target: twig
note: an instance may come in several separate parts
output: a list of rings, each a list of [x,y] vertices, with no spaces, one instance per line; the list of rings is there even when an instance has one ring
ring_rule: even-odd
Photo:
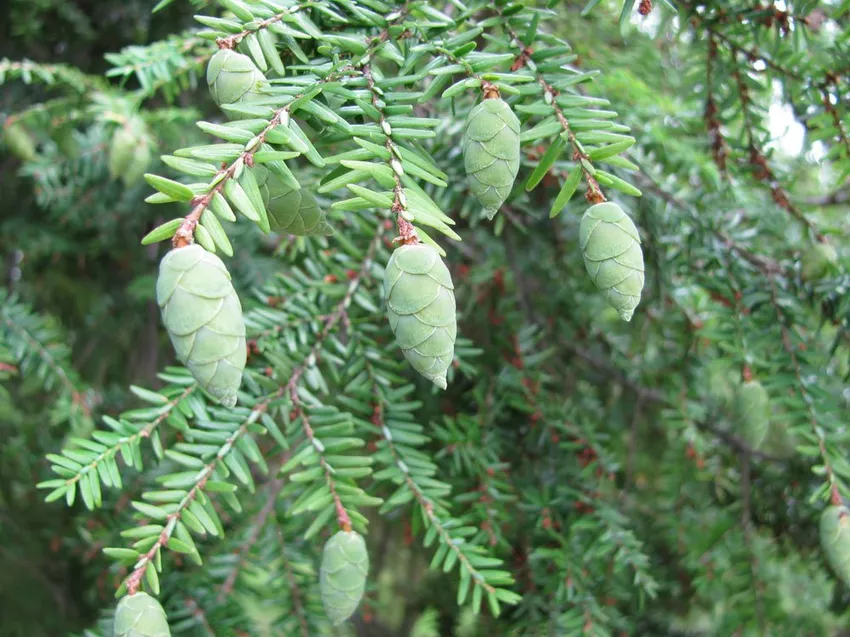
[[[458,562],[470,573],[472,583],[476,586],[480,586],[489,594],[495,593],[495,588],[487,583],[479,572],[460,549],[449,533],[441,523],[434,511],[434,505],[424,494],[419,486],[411,477],[408,469],[395,446],[391,436],[384,423],[383,415],[384,407],[384,401],[373,378],[373,395],[375,400],[373,408],[372,422],[380,433],[388,448],[397,467],[403,474],[405,483],[412,493],[422,512],[429,522],[433,525],[445,546],[456,554]],[[366,369],[370,369],[369,364]]]
[[[253,24],[253,28],[247,29],[235,34],[222,38],[216,38],[216,44],[221,49],[233,49],[245,37],[260,30],[265,29],[291,15],[311,6],[312,3],[303,3],[287,9],[267,19],[258,21]]]
[[[150,437],[153,432],[170,414],[176,405],[190,394],[197,388],[197,384],[194,383],[189,386],[178,396],[165,405],[167,409],[152,421],[144,426],[141,430],[130,436],[122,438],[114,445],[106,449],[97,456],[87,465],[81,467],[75,476],[66,480],[65,485],[70,486],[77,482],[85,475],[97,469],[95,468],[108,457],[114,455],[120,447],[135,442],[137,439]]]
[[[726,175],[727,169],[726,159],[729,152],[721,130],[721,125],[717,115],[718,109],[715,102],[712,89],[713,83],[713,72],[714,62],[717,56],[717,44],[715,38],[710,33],[706,61],[706,101],[704,115],[713,159],[722,173]]]
[[[265,525],[269,515],[273,513],[278,497],[285,483],[283,479],[277,478],[268,483],[266,501],[254,520],[252,531],[240,546],[238,560],[229,573],[221,587],[217,600],[220,604],[232,592],[239,573],[245,564],[249,553],[258,540],[261,532]]]
[[[39,357],[47,366],[51,368],[71,395],[73,404],[81,406],[86,417],[91,417],[91,411],[94,406],[87,397],[88,391],[78,388],[72,381],[65,370],[53,356],[48,348],[36,338],[30,334],[27,329],[19,325],[9,317],[4,317],[3,321],[9,330],[16,332],[28,343],[30,347],[37,351]]]
[[[225,441],[220,447],[215,457],[200,470],[194,485],[178,504],[176,510],[168,515],[166,524],[153,546],[137,562],[132,573],[124,580],[129,594],[135,594],[147,569],[162,547],[166,545],[183,513],[196,498],[213,475],[219,464],[230,452],[237,442],[268,408],[269,404],[284,395],[285,386],[265,398],[251,410],[248,416],[243,422]]]
[[[725,233],[707,225],[695,214],[691,214],[692,220],[712,233],[728,248],[734,251],[740,256],[755,266],[765,274],[770,276],[779,275],[790,276],[780,264],[766,256],[754,253],[735,241]],[[654,178],[642,170],[637,176],[642,186],[652,191],[668,203],[686,212],[692,212],[692,206],[662,188]]]
[[[323,343],[331,331],[345,315],[355,293],[371,267],[372,260],[385,231],[385,227],[382,221],[377,227],[359,271],[351,280],[345,295],[336,308],[325,320],[323,329],[307,356],[303,365],[295,370],[284,388],[289,394],[295,408],[295,412],[301,416],[305,434],[310,442],[318,451],[320,446],[317,441],[307,415],[302,405],[297,389],[298,382],[305,371],[317,362],[319,352]],[[324,471],[327,484],[334,500],[339,526],[346,531],[351,531],[351,521],[349,515],[336,491],[331,469],[324,457],[323,453],[319,451],[320,463]]]
[[[226,168],[216,178],[216,184],[202,196],[196,197],[191,201],[192,210],[185,218],[173,237],[172,242],[174,248],[185,247],[193,242],[194,231],[204,213],[211,203],[213,199],[235,175],[240,169],[252,167],[254,162],[253,157],[262,147],[268,134],[279,125],[288,125],[291,104],[306,93],[306,91],[294,97],[287,105],[276,110],[266,127],[254,138],[251,146],[245,150]],[[350,67],[344,67],[337,72],[317,80],[310,88],[329,82],[334,81]]]
[[[407,211],[406,199],[400,177],[401,165],[397,157],[398,152],[392,140],[391,127],[387,121],[380,103],[368,56],[362,65],[362,70],[371,94],[371,102],[373,106],[380,113],[380,125],[386,136],[385,146],[390,155],[388,162],[392,171],[395,184],[393,189],[394,199],[391,209],[392,213],[396,215],[396,221],[400,235],[394,240],[404,245],[419,243],[419,237],[413,225],[405,218]]]
[[[333,499],[336,511],[338,524],[343,531],[350,532],[352,528],[351,518],[336,490],[332,469],[325,458],[320,441],[316,438],[307,414],[302,405],[296,386],[292,384],[289,393],[294,406],[293,413],[294,417],[300,416],[303,428],[309,442],[319,454],[319,461],[324,473],[326,483]]]
[[[595,204],[605,202],[606,198],[603,193],[598,182],[588,168],[590,161],[589,157],[582,149],[576,138],[575,134],[556,99],[559,93],[554,87],[547,82],[541,73],[536,73],[537,82],[542,88],[547,101],[552,107],[558,120],[567,136],[573,151],[572,156],[573,161],[578,161],[588,187],[585,196],[588,202]],[[509,23],[505,22],[505,28],[511,36],[512,41],[521,51],[521,55],[526,55],[526,50],[519,36],[514,29],[510,27]]]
[[[732,71],[738,90],[742,111],[743,124],[750,156],[749,161],[755,169],[754,178],[767,182],[770,187],[774,202],[789,213],[809,230],[819,240],[824,240],[823,236],[812,221],[808,219],[798,207],[792,202],[773,171],[768,164],[764,154],[756,142],[751,119],[748,108],[751,102],[748,89],[743,80],[735,59],[735,67]]]

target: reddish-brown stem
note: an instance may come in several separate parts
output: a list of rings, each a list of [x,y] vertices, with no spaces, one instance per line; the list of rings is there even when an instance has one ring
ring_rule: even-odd
[[[770,187],[774,202],[802,224],[820,241],[823,236],[812,221],[807,218],[803,213],[791,200],[768,163],[764,153],[758,145],[753,130],[753,125],[749,113],[749,106],[751,102],[748,89],[742,78],[740,69],[737,65],[737,60],[733,59],[734,67],[732,73],[737,86],[742,109],[743,124],[748,146],[750,164],[753,166],[755,178],[766,182]]]
[[[394,199],[391,208],[391,212],[396,215],[396,221],[400,235],[393,240],[405,245],[419,243],[419,238],[413,225],[405,218],[406,208],[403,187],[395,164],[401,165],[396,156],[396,152],[391,133],[386,135],[385,147],[389,155],[388,162],[393,173],[395,184],[393,189]],[[370,64],[367,58],[362,65],[362,71],[371,94],[371,105],[380,113],[380,125],[383,131],[391,131],[391,127],[387,121],[381,106]]]
[[[713,158],[720,171],[726,175],[726,159],[728,151],[721,129],[721,125],[717,115],[718,110],[713,95],[713,70],[714,62],[717,56],[717,43],[709,31],[709,43],[706,58],[706,101],[704,115]]]
[[[319,455],[319,462],[324,472],[326,483],[333,499],[336,512],[338,525],[343,531],[350,532],[352,528],[351,519],[337,492],[334,481],[331,468],[324,457],[323,452],[319,451],[321,447],[310,424],[308,416],[301,403],[301,400],[295,385],[291,385],[289,393],[294,406],[293,416],[300,416],[303,428],[309,444],[313,445]]]
[[[568,140],[573,150],[573,159],[580,163],[581,169],[587,185],[585,196],[588,202],[595,204],[602,203],[607,200],[602,191],[598,182],[588,168],[590,161],[588,156],[583,152],[569,123],[557,101],[558,91],[546,81],[542,74],[537,73],[537,81],[543,89],[546,100],[552,107],[559,122],[567,135]],[[506,27],[511,37],[513,43],[522,51],[526,50],[519,36],[507,23]]]
[[[173,237],[172,242],[174,248],[181,248],[193,243],[194,230],[215,196],[222,190],[227,182],[233,178],[240,166],[249,167],[253,165],[253,157],[262,147],[269,132],[283,123],[285,116],[288,116],[290,105],[288,104],[276,110],[268,124],[255,138],[251,147],[245,150],[228,166],[216,177],[217,182],[207,193],[192,200],[192,210],[185,218]],[[321,84],[336,80],[345,70],[318,80],[315,84]],[[302,97],[303,93],[294,98]]]
[[[830,114],[836,129],[839,141],[844,145],[847,152],[847,156],[850,157],[850,136],[837,110],[832,103],[830,99],[831,95],[829,91],[826,87],[822,87],[821,92],[825,111]]]
[[[388,448],[396,465],[403,473],[405,482],[421,509],[424,516],[436,529],[442,540],[443,544],[456,553],[457,559],[463,567],[472,575],[471,579],[474,585],[480,586],[489,594],[495,593],[495,589],[484,581],[475,568],[453,540],[450,534],[441,523],[434,510],[433,503],[424,495],[419,486],[411,477],[385,426],[383,418],[383,400],[380,395],[376,383],[373,390],[375,401],[373,409],[372,423],[375,425]]]
[[[253,29],[246,29],[238,33],[222,38],[215,39],[217,46],[221,49],[233,49],[244,38],[251,34],[266,28],[282,20],[287,16],[299,12],[310,5],[305,3],[285,10],[267,19],[257,22]]]
[[[125,580],[128,594],[135,594],[138,590],[145,572],[160,550],[166,545],[183,513],[197,497],[213,474],[218,465],[229,452],[251,424],[255,423],[268,408],[269,404],[284,394],[285,387],[281,387],[276,393],[267,396],[264,400],[254,407],[241,426],[230,435],[214,458],[201,469],[198,480],[178,505],[177,510],[167,516],[165,525],[157,540],[148,552],[139,559],[133,571]],[[196,387],[193,385],[184,392],[185,396]]]

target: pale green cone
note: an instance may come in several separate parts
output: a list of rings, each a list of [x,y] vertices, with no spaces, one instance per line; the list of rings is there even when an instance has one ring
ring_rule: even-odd
[[[262,86],[265,82],[265,77],[248,56],[239,53],[230,49],[221,49],[209,60],[206,78],[213,99],[217,105],[232,104],[244,101],[260,94]]]
[[[29,132],[19,123],[15,122],[7,126],[3,130],[4,143],[9,151],[23,161],[31,161],[35,159],[37,155],[36,146]]]
[[[836,250],[832,245],[828,243],[819,242],[812,246],[808,247],[801,255],[801,275],[804,280],[808,281],[812,281],[823,278],[832,271],[837,263],[838,257]]]
[[[442,389],[446,388],[446,372],[453,359],[457,331],[455,298],[450,273],[435,249],[427,244],[402,245],[394,251],[386,267],[384,278],[384,291],[390,325],[405,357],[416,371]]]
[[[581,221],[579,233],[580,243],[586,269],[595,285],[625,321],[630,321],[639,302],[644,284],[644,263],[638,230],[626,213],[616,203],[604,202],[593,206],[586,211]]]
[[[231,283],[230,276],[222,260],[195,244],[172,250],[162,259],[157,286],[157,301],[161,308],[163,320],[179,360],[184,363],[203,389],[228,408],[235,405],[247,357],[246,334],[240,301]]]
[[[470,188],[484,208],[489,219],[493,218],[510,193],[519,169],[520,161],[520,123],[508,105],[502,99],[485,99],[470,112],[464,133],[462,146],[465,168]]]
[[[267,177],[261,187],[261,191],[267,199],[267,208],[270,226],[273,231],[281,232],[299,236],[324,235],[332,235],[334,231],[326,219],[325,214],[311,192],[303,187],[296,189],[285,183],[277,176],[267,171]]]
[[[758,449],[763,443],[768,431],[770,415],[770,409],[769,396],[763,386],[756,380],[750,380],[742,383],[736,390],[734,407],[736,420],[739,428],[737,434],[753,449]]]
[[[826,508],[821,516],[819,531],[821,545],[829,563],[838,576],[846,585],[850,586],[850,512],[846,507],[833,505]]]
[[[320,572],[320,588],[323,605],[328,616],[335,625],[341,624],[354,613],[363,595],[369,568],[369,558],[365,542],[361,535],[353,531],[339,531],[326,542],[324,549]]]
[[[148,169],[152,156],[146,126],[139,120],[132,120],[124,126],[119,127],[114,133],[111,141],[109,153],[109,171],[112,178],[120,179],[128,186],[133,185],[141,180]]]
[[[133,595],[129,595],[122,598],[117,607],[114,619],[114,637],[170,637],[170,631],[165,611],[156,599],[143,592],[139,592]]]

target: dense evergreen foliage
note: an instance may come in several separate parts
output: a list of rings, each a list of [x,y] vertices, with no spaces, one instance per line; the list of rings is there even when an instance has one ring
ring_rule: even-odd
[[[0,635],[490,635],[835,635],[848,628],[850,534],[847,412],[850,357],[847,249],[850,166],[850,1],[603,1],[177,0],[89,3],[13,0],[0,47],[0,93],[3,287],[0,300]]]

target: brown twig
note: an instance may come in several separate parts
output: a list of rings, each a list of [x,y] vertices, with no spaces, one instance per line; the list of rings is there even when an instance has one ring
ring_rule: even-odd
[[[706,58],[706,100],[704,114],[713,159],[722,173],[726,175],[727,169],[726,159],[728,154],[728,148],[721,130],[721,125],[717,115],[718,109],[715,102],[712,89],[713,83],[713,70],[714,62],[717,56],[717,43],[713,36],[709,34],[709,43]]]
[[[777,262],[765,256],[753,252],[734,240],[725,233],[705,225],[698,216],[693,215],[694,220],[713,234],[728,248],[734,251],[741,257],[756,267],[764,274],[769,276],[778,275],[790,276],[788,272]],[[647,173],[642,171],[636,175],[641,182],[642,187],[647,188],[668,203],[684,211],[690,211],[692,206],[662,188],[654,178]]]
[[[387,121],[380,103],[370,63],[368,57],[361,67],[371,94],[371,102],[373,106],[380,114],[380,125],[384,132],[390,131],[386,136],[385,147],[390,155],[388,162],[392,170],[395,184],[393,189],[394,197],[391,212],[396,215],[396,222],[398,227],[399,235],[393,241],[406,245],[419,243],[419,237],[413,225],[405,217],[407,212],[406,199],[399,174],[401,165],[396,156],[397,151],[392,140],[391,127]]]
[[[380,394],[377,383],[373,381],[373,389],[374,403],[372,421],[388,448],[395,464],[403,474],[405,483],[413,495],[425,518],[437,529],[437,533],[446,547],[455,553],[458,561],[470,574],[472,583],[476,586],[480,586],[489,594],[495,594],[495,588],[487,583],[454,541],[449,533],[441,523],[435,512],[433,503],[427,498],[418,485],[411,477],[407,468],[387,431],[383,418],[384,400]]]
[[[588,167],[590,160],[588,156],[582,149],[560,106],[557,102],[558,91],[552,85],[547,82],[541,73],[536,73],[537,81],[543,89],[546,100],[553,108],[555,115],[565,132],[573,151],[572,159],[580,163],[581,169],[588,187],[585,196],[588,202],[596,204],[607,200],[598,183]],[[518,34],[507,22],[505,26],[512,39],[512,43],[524,52],[525,48]]]
[[[251,146],[245,150],[228,166],[216,177],[217,182],[208,192],[201,196],[194,198],[191,202],[192,210],[185,218],[173,237],[172,242],[174,248],[181,248],[193,243],[194,230],[215,196],[222,190],[227,182],[232,179],[239,170],[252,167],[254,154],[259,151],[265,142],[266,136],[275,128],[280,125],[288,125],[290,107],[291,103],[306,93],[306,91],[297,96],[288,104],[276,110],[266,127],[255,137]],[[349,67],[345,67],[338,71],[316,81],[310,88],[338,79]]]
[[[375,235],[370,244],[363,262],[359,271],[350,281],[345,295],[336,308],[326,319],[322,331],[305,359],[305,363],[295,370],[285,388],[293,402],[295,414],[301,415],[303,430],[310,443],[318,450],[319,445],[302,404],[297,389],[297,385],[305,370],[317,362],[319,352],[323,343],[331,331],[345,315],[355,293],[370,269],[375,252],[383,237],[385,230],[385,224],[381,223],[376,228]],[[321,452],[319,452],[321,465],[324,471],[327,484],[334,500],[339,526],[346,531],[351,531],[351,520],[349,515],[336,491],[331,469]]]
[[[750,162],[754,169],[755,178],[768,183],[775,203],[790,214],[801,223],[819,240],[823,240],[823,236],[812,221],[808,219],[798,207],[790,201],[788,194],[784,189],[773,171],[770,167],[763,152],[757,144],[749,111],[751,102],[748,88],[744,82],[736,60],[732,60],[735,66],[732,72],[737,86],[742,109],[743,126],[747,141]]]
[[[221,49],[233,49],[244,38],[253,33],[265,29],[291,15],[311,6],[311,3],[303,3],[287,9],[267,19],[254,23],[254,28],[244,30],[238,33],[222,38],[216,38],[216,44]]]
[[[196,498],[213,475],[219,464],[233,448],[241,436],[245,434],[249,426],[255,423],[268,408],[269,404],[284,395],[285,386],[265,398],[251,410],[248,416],[243,422],[227,439],[221,446],[215,457],[201,469],[194,485],[178,504],[177,509],[166,517],[167,522],[153,546],[138,561],[132,572],[125,580],[128,594],[134,594],[138,591],[141,581],[147,569],[162,547],[166,545],[183,513]]]
[[[838,139],[844,146],[846,150],[848,159],[850,156],[850,136],[837,110],[831,100],[831,94],[828,88],[824,86],[820,88],[825,111],[830,114],[837,132]]]

